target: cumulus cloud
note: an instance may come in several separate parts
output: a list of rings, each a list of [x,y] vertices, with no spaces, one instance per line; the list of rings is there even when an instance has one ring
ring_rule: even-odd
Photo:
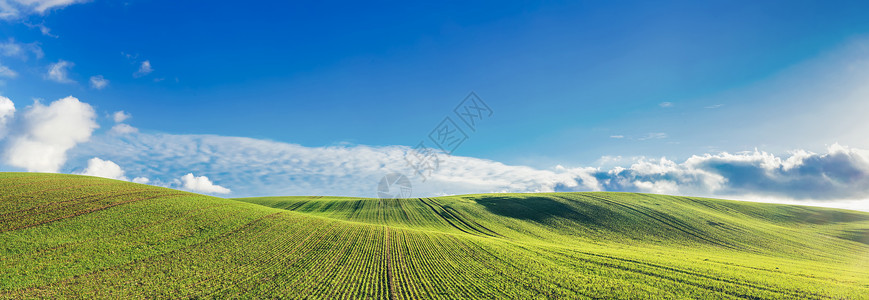
[[[5,150],[3,154],[6,164],[36,172],[58,172],[66,160],[68,151],[78,144],[87,141],[98,126],[95,121],[95,112],[91,106],[81,102],[76,98],[70,96],[51,103],[47,106],[37,102],[26,109],[20,119],[15,125],[5,146]]]
[[[153,72],[150,61],[146,60],[141,63],[139,69],[132,75],[137,78],[140,77],[145,76]]]
[[[121,167],[112,161],[105,160],[96,157],[89,159],[86,169],[82,172],[77,174],[83,175],[101,177],[120,180],[128,181],[128,179],[124,176],[124,172]]]
[[[132,182],[142,184],[147,184],[151,181],[148,178],[144,177],[137,177],[133,179]]]
[[[0,141],[5,137],[7,129],[6,127],[13,117],[15,112],[15,108],[14,104],[10,99],[6,97],[0,96]]]
[[[37,14],[44,14],[50,10],[63,8],[72,4],[86,2],[85,0],[0,0],[0,19],[12,20],[24,17],[28,15]]]
[[[656,159],[638,158],[628,167],[615,166],[607,170],[597,169],[590,173],[596,180],[594,190],[636,192],[645,192],[667,194],[708,195],[721,189],[725,179],[718,175],[704,170],[685,166],[664,158]]]
[[[101,90],[107,86],[108,86],[109,82],[110,81],[106,79],[101,75],[97,75],[95,76],[91,76],[89,80],[90,82],[90,86],[95,89],[100,90]]]
[[[195,192],[210,193],[223,194],[227,194],[231,192],[231,190],[227,188],[212,183],[210,179],[205,176],[194,176],[191,172],[181,177],[182,187],[185,189]]]
[[[69,78],[69,69],[75,65],[71,62],[60,60],[57,62],[49,65],[48,70],[45,76],[46,79],[54,81],[61,83],[70,83],[75,82]]]
[[[791,152],[788,157],[781,157],[762,151],[745,152],[734,154],[724,152],[716,154],[694,155],[680,164],[665,158],[654,160],[640,158],[629,167],[616,167],[610,170],[597,170],[592,174],[597,180],[598,190],[661,193],[670,194],[724,196],[761,196],[765,198],[829,200],[842,199],[864,199],[869,197],[869,152],[835,144],[827,148],[827,153],[820,154],[800,150]]]
[[[827,148],[827,153],[819,154],[800,150],[792,152],[788,158],[777,157],[769,153],[757,151],[739,154],[725,154],[694,156],[685,162],[685,167],[707,171],[726,179],[720,192],[727,194],[754,194],[802,199],[846,199],[863,198],[869,196],[869,152],[835,144]]]

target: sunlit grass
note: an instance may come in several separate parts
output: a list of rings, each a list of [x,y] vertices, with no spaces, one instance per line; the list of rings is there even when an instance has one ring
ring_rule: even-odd
[[[869,213],[833,209],[627,193],[490,194],[395,200],[335,197],[273,197],[230,200],[100,178],[51,174],[0,173],[0,298],[48,297],[104,298],[155,297],[253,298],[392,299],[446,298],[456,299],[649,298],[788,298],[792,299],[865,298],[869,293]]]

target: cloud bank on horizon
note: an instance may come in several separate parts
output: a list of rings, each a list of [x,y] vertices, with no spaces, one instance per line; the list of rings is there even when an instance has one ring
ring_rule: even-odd
[[[758,150],[736,153],[721,153],[695,155],[681,162],[660,158],[655,159],[642,157],[628,159],[626,164],[609,168],[556,166],[550,169],[541,169],[464,156],[442,156],[440,166],[424,180],[409,167],[403,157],[412,149],[406,146],[351,146],[307,147],[295,144],[241,137],[144,133],[125,123],[132,115],[122,111],[107,116],[115,125],[112,130],[94,134],[98,127],[96,114],[90,105],[70,96],[45,105],[38,102],[18,111],[11,99],[0,97],[0,127],[3,164],[14,169],[37,172],[63,172],[124,180],[152,184],[204,193],[237,196],[298,195],[336,195],[374,197],[377,184],[383,175],[393,172],[407,173],[414,183],[413,195],[420,196],[498,192],[618,191],[757,199],[782,199],[824,201],[869,199],[869,151],[836,144],[830,145],[825,153],[796,150],[782,157]],[[133,130],[115,130],[120,124]]]
[[[667,159],[634,158],[629,165],[610,168],[557,166],[551,169],[538,169],[471,157],[442,156],[440,166],[424,182],[420,176],[414,176],[414,194],[418,196],[496,192],[622,191],[684,195],[725,196],[737,197],[747,195],[803,200],[863,199],[869,196],[869,151],[833,144],[824,154],[797,150],[783,157],[757,150],[744,152],[694,155],[681,163]],[[149,178],[159,178],[165,174],[179,174],[187,170],[195,170],[219,179],[223,184],[233,187],[234,195],[247,196],[282,195],[339,195],[373,197],[377,183],[386,173],[395,172],[413,175],[414,171],[406,164],[404,157],[411,149],[405,146],[374,147],[361,145],[353,146],[313,147],[250,138],[207,135],[184,135],[135,133],[127,135],[102,135],[73,151],[73,156],[81,159],[91,156],[105,157],[124,165],[126,169]]]

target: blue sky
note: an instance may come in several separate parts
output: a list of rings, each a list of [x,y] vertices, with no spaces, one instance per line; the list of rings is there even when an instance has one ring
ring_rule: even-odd
[[[598,168],[598,178],[618,167],[630,168],[642,159],[661,161],[662,157],[683,165],[693,156],[759,151],[786,160],[800,151],[833,157],[840,145],[857,152],[869,148],[869,141],[861,133],[866,129],[862,63],[868,58],[869,6],[866,2],[776,1],[753,3],[728,1],[618,2],[481,2],[405,3],[279,2],[250,5],[218,0],[205,5],[191,1],[36,1],[0,0],[0,41],[8,45],[0,56],[0,65],[10,71],[1,79],[0,94],[14,102],[16,111],[8,129],[6,163],[0,170],[35,170],[11,159],[15,141],[37,126],[24,115],[37,98],[48,112],[52,102],[70,96],[93,109],[92,121],[100,126],[66,148],[59,172],[80,172],[94,156],[120,166],[130,179],[139,175],[168,186],[188,172],[206,175],[216,183],[232,174],[233,163],[220,170],[215,163],[164,168],[170,158],[143,158],[165,140],[202,144],[222,143],[196,136],[242,137],[311,149],[400,149],[422,140],[472,90],[495,111],[453,154],[494,164],[539,170]],[[344,169],[341,176],[309,177],[276,172],[274,176],[298,177],[281,184],[300,188],[269,190],[268,179],[255,189],[242,187],[243,179],[225,185],[238,190],[304,193],[307,185],[334,186],[316,192],[365,196],[362,188],[342,188],[352,172]],[[782,199],[863,198],[863,194],[795,194],[762,190],[741,190],[721,193],[708,189],[648,190],[733,196],[758,194]],[[424,193],[535,191],[534,187],[511,188],[509,183],[475,186],[465,177],[451,180]],[[163,136],[163,141],[120,136],[111,132],[118,123],[136,129],[134,135]],[[630,187],[602,184],[590,189],[647,191],[636,184]],[[122,110],[133,117],[116,123],[110,115]],[[179,161],[205,155],[201,149],[178,156]],[[681,184],[670,175],[647,182],[672,182]],[[108,80],[104,86],[92,85],[91,78]],[[123,150],[139,145],[136,156]],[[542,191],[565,187],[543,185]],[[587,180],[575,189],[589,188]],[[254,192],[234,192],[240,197]]]

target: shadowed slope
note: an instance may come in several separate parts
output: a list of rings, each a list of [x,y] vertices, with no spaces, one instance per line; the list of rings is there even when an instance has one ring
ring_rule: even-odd
[[[380,199],[325,197],[270,197],[237,199],[243,201],[338,219],[403,227],[469,233],[475,235],[558,243],[568,245],[576,243],[602,241],[667,245],[712,245],[724,248],[748,250],[773,254],[785,252],[799,253],[807,251],[822,253],[831,251],[827,242],[831,236],[859,242],[866,237],[864,229],[869,227],[869,213],[825,208],[745,202],[699,198],[627,193],[590,192],[586,193],[508,194],[487,194],[415,199]]]
[[[0,173],[0,298],[234,298],[415,299],[424,298],[467,299],[710,298],[783,298],[802,299],[859,298],[869,293],[868,246],[861,241],[867,230],[866,213],[652,195],[596,193],[515,195],[505,194],[394,200],[318,197],[294,197],[243,199],[277,208],[113,180],[73,175]]]

